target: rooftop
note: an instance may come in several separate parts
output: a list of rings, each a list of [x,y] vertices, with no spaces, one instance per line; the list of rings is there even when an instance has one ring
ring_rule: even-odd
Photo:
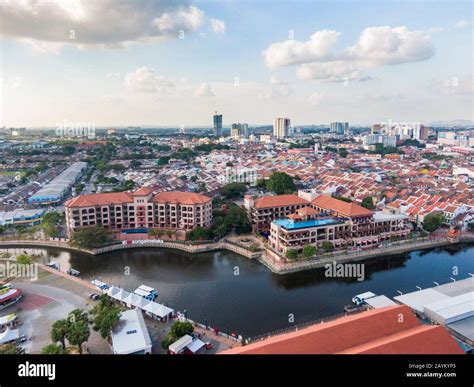
[[[121,354],[130,354],[146,350],[150,350],[152,346],[152,343],[141,312],[136,309],[128,310],[121,313],[120,319],[114,326],[112,330],[112,341],[114,353]]]
[[[285,206],[300,205],[305,205],[310,204],[305,200],[296,195],[292,194],[286,194],[288,195],[283,195],[267,196],[261,197],[255,200],[255,208],[268,208]]]
[[[338,219],[328,218],[323,219],[316,219],[312,220],[295,222],[289,219],[280,219],[272,222],[288,230],[296,230],[306,228],[319,227],[334,224],[338,224],[342,221]]]
[[[349,217],[358,216],[369,216],[373,214],[373,212],[353,202],[349,203],[338,199],[333,198],[330,196],[324,195],[320,195],[314,199],[311,203],[316,206],[326,210],[337,212]]]
[[[463,354],[462,350],[456,342],[443,327],[432,325],[422,325],[407,306],[392,306],[363,312],[355,315],[343,317],[336,320],[321,324],[317,324],[294,332],[282,334],[244,346],[234,348],[221,353],[225,354],[334,354],[338,353],[351,354],[359,353],[372,354]],[[404,319],[401,323],[399,318],[400,314],[404,315]]]

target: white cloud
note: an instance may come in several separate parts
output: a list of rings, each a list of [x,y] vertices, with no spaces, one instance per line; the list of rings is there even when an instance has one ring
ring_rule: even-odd
[[[143,0],[139,1],[125,0],[102,0],[98,1],[84,0],[61,0],[55,1],[19,0],[1,0],[0,5],[0,13],[2,17],[2,22],[0,26],[0,35],[7,38],[14,39],[26,42],[41,51],[57,51],[64,45],[73,45],[78,47],[97,46],[111,48],[121,48],[132,42],[157,41],[167,38],[179,36],[180,31],[193,32],[204,26],[208,20],[212,20],[198,7],[188,4],[186,0]]]
[[[223,34],[225,33],[225,25],[224,21],[217,19],[211,18],[209,22],[210,26],[210,30],[214,32],[214,33]]]
[[[198,97],[211,97],[215,96],[215,95],[210,84],[208,83],[201,83],[196,89],[194,94]]]
[[[149,93],[168,94],[173,91],[175,84],[163,76],[156,75],[155,71],[144,66],[137,69],[135,72],[129,73],[125,76],[125,85],[126,89],[134,92],[145,93]]]
[[[404,26],[395,27],[382,26],[378,27],[368,27],[363,30],[355,44],[339,51],[334,50],[340,32],[332,30],[324,30],[315,32],[308,41],[304,42],[289,40],[272,44],[263,53],[265,63],[269,68],[273,68],[294,65],[298,65],[297,72],[298,77],[302,79],[313,79],[334,81],[344,79],[353,79],[359,77],[364,70],[387,65],[392,65],[426,60],[432,57],[434,53],[430,33],[423,31],[410,31]]]
[[[429,33],[421,31],[410,31],[404,26],[392,28],[388,26],[382,26],[380,27],[370,27],[363,30],[357,43],[348,49],[349,58],[355,60],[375,66],[389,65],[421,61],[428,59],[433,56],[434,50]]]
[[[292,92],[292,90],[288,83],[280,80],[274,77],[271,77],[269,86],[264,88],[258,95],[259,98],[265,100],[289,96]]]
[[[462,19],[462,20],[457,21],[454,26],[455,29],[461,29],[470,28],[472,26],[472,22],[471,22],[467,20]]]
[[[181,7],[175,11],[162,13],[164,14],[159,17],[154,19],[152,24],[161,32],[168,34],[175,34],[181,30],[186,31],[196,31],[203,24],[205,17],[203,11],[194,6],[190,6],[188,7]]]
[[[302,42],[295,40],[288,40],[270,45],[263,53],[266,65],[270,68],[273,68],[290,65],[311,62],[319,60],[326,60],[330,58],[332,49],[337,40],[339,33],[333,30],[324,30],[315,32],[308,41]]]
[[[297,77],[303,80],[318,80],[337,81],[350,80],[358,78],[361,72],[354,63],[341,61],[335,61],[333,62],[315,63],[303,64],[297,68]]]

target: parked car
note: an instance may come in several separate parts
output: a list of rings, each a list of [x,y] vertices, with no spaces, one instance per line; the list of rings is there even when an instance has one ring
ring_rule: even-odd
[[[98,294],[92,293],[93,294],[89,294],[91,295],[89,296],[91,300],[95,301],[99,299],[100,296]]]
[[[23,343],[27,341],[27,339],[26,335],[20,335],[19,339],[18,337],[18,342],[21,343]]]
[[[213,346],[211,342],[206,342],[205,344],[205,348],[207,349],[211,349]]]

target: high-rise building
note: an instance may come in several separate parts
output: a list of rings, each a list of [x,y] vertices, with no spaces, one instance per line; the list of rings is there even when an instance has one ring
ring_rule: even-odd
[[[248,138],[249,133],[248,132],[248,124],[246,123],[233,123],[231,127],[231,137],[241,137]]]
[[[273,135],[277,138],[283,138],[288,137],[290,128],[290,119],[288,118],[276,118],[274,122],[273,131]]]
[[[382,130],[382,125],[380,124],[373,124],[371,130],[371,134],[380,134]]]
[[[429,127],[427,127],[423,125],[416,125],[413,132],[413,138],[416,140],[423,141],[427,140],[427,139],[429,135]]]
[[[217,114],[217,111],[216,111],[213,117],[213,133],[216,137],[220,137],[222,134],[222,114],[220,115]]]
[[[336,134],[342,135],[346,134],[347,135],[349,130],[349,126],[348,122],[332,122],[330,125],[330,132]]]

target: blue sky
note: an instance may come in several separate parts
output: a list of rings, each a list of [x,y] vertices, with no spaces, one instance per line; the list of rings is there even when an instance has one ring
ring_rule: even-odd
[[[473,103],[472,56],[472,2],[401,2],[241,1],[217,2],[146,1],[124,1],[107,4],[108,0],[68,0],[20,6],[17,1],[4,0],[0,5],[0,11],[7,24],[1,26],[1,126],[53,126],[62,121],[92,122],[99,126],[130,125],[211,125],[213,111],[217,110],[224,115],[224,125],[239,122],[270,124],[275,116],[289,116],[294,125],[325,123],[344,120],[356,124],[366,124],[389,120],[427,122],[438,120],[472,119]],[[75,39],[70,39],[70,30],[74,30]]]

